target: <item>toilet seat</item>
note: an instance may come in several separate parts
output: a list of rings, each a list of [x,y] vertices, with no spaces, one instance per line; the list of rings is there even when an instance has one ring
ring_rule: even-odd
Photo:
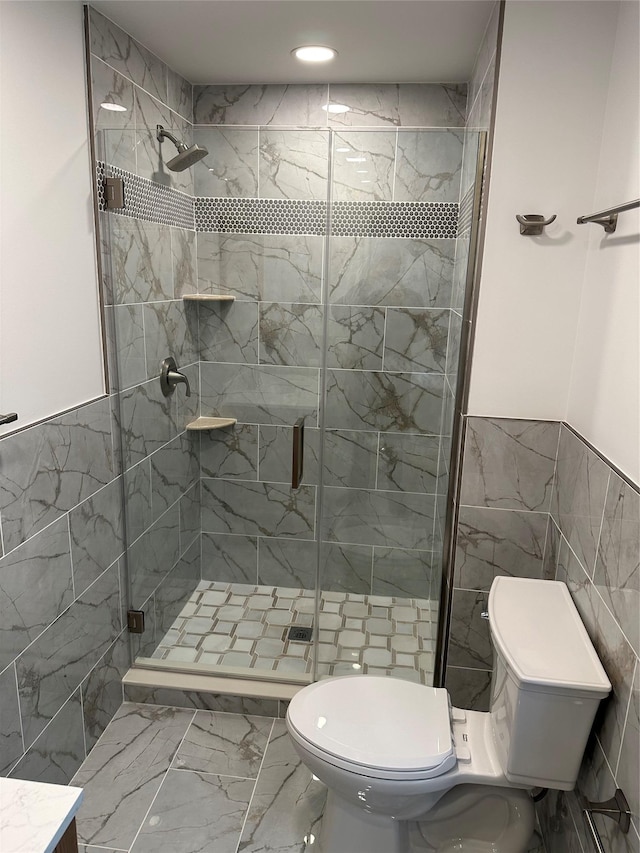
[[[448,694],[445,690],[385,677],[348,676],[321,681],[307,687],[292,699],[287,714],[291,734],[306,749],[317,757],[335,766],[361,775],[392,780],[419,780],[439,776],[456,766],[456,757],[451,735]]]

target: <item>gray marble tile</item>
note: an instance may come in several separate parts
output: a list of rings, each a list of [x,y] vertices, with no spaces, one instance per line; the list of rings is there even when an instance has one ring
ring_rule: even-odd
[[[344,486],[352,488],[376,488],[376,466],[378,439],[377,433],[351,430],[332,430],[325,431],[323,482],[330,486]]]
[[[612,685],[612,695],[602,703],[596,724],[599,738],[606,753],[609,764],[613,766],[617,763],[621,741],[623,736],[627,706],[637,660],[635,653],[586,574],[583,568],[563,537],[559,548],[557,579],[566,583],[591,640]]]
[[[152,516],[154,520],[158,518],[184,494],[199,478],[200,473],[199,456],[199,441],[190,433],[186,432],[181,434],[156,452],[150,457],[151,471],[152,506]]]
[[[473,105],[474,101],[484,77],[496,51],[498,34],[499,12],[499,3],[495,3],[494,9],[484,34],[476,59],[469,84],[468,99],[469,106]]]
[[[320,107],[327,102],[327,86],[319,84],[301,84],[297,85],[211,85],[194,87],[194,120],[195,124],[252,125],[281,125],[318,126],[327,124],[327,114]]]
[[[454,203],[459,201],[460,181],[464,135],[464,131],[402,131],[398,132],[394,190],[394,201]]]
[[[239,535],[231,535],[216,533],[202,533],[202,574],[203,580],[229,583],[257,584],[257,538]]]
[[[483,130],[488,130],[490,126],[494,107],[493,101],[494,97],[494,90],[496,67],[495,54],[488,67],[470,113],[467,125],[470,128],[477,128]]]
[[[200,541],[196,540],[184,552],[174,567],[161,582],[154,594],[154,619],[157,639],[162,638],[173,625],[185,605],[201,580],[201,552]]]
[[[180,370],[185,375],[189,382],[192,395],[188,398],[184,392],[175,394],[176,399],[177,426],[179,430],[184,430],[187,424],[197,418],[200,414],[201,409],[200,404],[201,397],[200,390],[200,362],[189,365],[181,365]]]
[[[456,245],[455,258],[453,266],[451,300],[450,308],[459,315],[463,314],[465,301],[470,248],[470,240],[469,231],[463,235],[459,235],[456,239]],[[451,369],[447,372],[453,372]]]
[[[235,853],[254,785],[253,781],[190,771],[170,770],[164,779],[154,802],[131,849],[131,853],[193,853],[215,849],[215,853]]]
[[[549,516],[547,526],[547,531],[543,561],[542,576],[546,579],[551,580],[555,580],[557,567],[558,553],[560,545],[560,534],[551,516]]]
[[[124,547],[123,515],[121,485],[120,479],[116,479],[69,513],[69,522],[75,596],[78,596],[95,580],[122,554]]]
[[[313,779],[310,771],[301,763],[294,750],[283,720],[276,720],[272,733],[238,848],[243,853],[261,853],[268,850],[274,853],[298,853],[306,847],[303,839],[311,834],[318,838],[320,823],[325,802],[326,788],[322,783]]]
[[[133,842],[141,822],[160,786],[161,781],[193,717],[193,711],[171,708],[124,703],[120,708],[107,730],[91,752],[81,770],[74,778],[72,783],[83,788],[85,795],[77,819],[79,842],[128,850]]]
[[[201,389],[202,409],[212,416],[233,417],[243,423],[284,424],[292,425],[301,415],[306,417],[308,426],[312,427],[316,425],[318,399],[318,369],[290,366],[218,364],[203,362],[201,366]]]
[[[425,436],[389,433],[381,433],[378,460],[377,488],[382,489],[435,494],[440,440],[439,436]]]
[[[491,672],[477,669],[469,669],[450,666],[446,671],[446,680],[445,684],[452,703],[454,707],[484,712],[488,712],[490,705]]]
[[[345,131],[334,134],[332,185],[332,201],[391,201],[393,197],[394,175],[397,135],[394,131]]]
[[[118,710],[123,700],[122,679],[130,665],[127,633],[123,632],[109,648],[81,684],[85,739],[87,751],[92,748]]]
[[[454,311],[450,311],[448,335],[446,345],[446,355],[445,370],[453,388],[457,380],[460,360],[462,335],[469,329],[469,324],[464,321],[461,315]]]
[[[329,133],[325,130],[282,130],[268,127],[259,129],[259,185],[261,198],[282,198],[326,201],[328,190]]]
[[[328,335],[327,366],[335,368],[377,370],[382,369],[382,359],[385,319],[384,309],[338,305],[330,305],[328,317]]]
[[[349,371],[328,370],[325,425],[329,428],[364,430],[375,430],[425,433],[435,435],[439,432],[444,381],[442,376],[432,374]]]
[[[80,690],[76,690],[28,750],[11,772],[11,777],[56,784],[67,784],[85,759],[85,748]]]
[[[393,548],[374,547],[372,594],[385,596],[429,598],[432,571],[431,567],[432,553],[428,551],[416,551]]]
[[[167,106],[136,86],[134,94],[136,111],[136,173],[142,177],[163,185],[179,188],[180,181],[179,174],[168,169],[166,164],[177,152],[172,142],[165,138],[161,143],[158,139],[157,124],[173,132],[173,115]]]
[[[302,485],[294,494],[288,486],[266,483],[239,482],[226,480],[202,479],[202,521],[203,531],[217,533],[235,533],[247,535],[279,536],[308,539],[313,538],[315,522],[315,487]]]
[[[455,245],[454,240],[431,240],[367,237],[331,237],[330,246],[329,283],[331,304],[376,305],[449,308]]]
[[[315,589],[317,565],[317,542],[267,537],[260,537],[258,541],[258,583],[270,586],[301,589]]]
[[[196,232],[172,226],[171,231],[171,243],[172,267],[175,297],[180,298],[186,294],[192,294],[197,292]]]
[[[326,487],[325,492],[325,505],[323,539],[345,543],[378,545],[431,550],[433,535],[434,496]]]
[[[640,604],[640,499],[637,491],[626,483],[612,471],[610,477],[598,547],[594,577],[594,584],[636,652],[640,655],[640,623],[638,619]]]
[[[0,507],[5,554],[112,480],[115,472],[111,436],[111,416],[109,398],[104,398],[5,438],[0,445]]]
[[[263,481],[287,483],[291,484],[292,474],[292,454],[293,428],[288,426],[275,426],[261,425],[259,429],[259,479]],[[302,482],[307,485],[315,485],[318,481],[318,459],[320,434],[318,429],[305,426],[304,439],[304,461]]]
[[[170,227],[123,216],[113,216],[109,218],[110,234],[111,262],[114,298],[117,303],[135,303],[161,299],[170,299],[174,298],[171,250]]]
[[[384,368],[391,371],[444,372],[447,354],[447,346],[450,312],[446,310],[425,310],[388,308],[387,313],[384,352]]]
[[[16,665],[25,745],[29,747],[116,638],[122,629],[122,611],[119,580],[119,566],[115,563],[79,597],[60,617],[23,652]]]
[[[155,705],[162,705],[180,708],[221,711],[236,714],[259,715],[275,718],[278,714],[278,701],[223,694],[202,693],[125,685],[124,690],[126,700]]]
[[[0,675],[0,718],[2,722],[2,729],[0,733],[0,774],[6,775],[10,769],[22,755],[24,751],[21,728],[21,723],[19,707],[15,665],[11,663]]]
[[[191,545],[200,535],[200,483],[199,480],[181,496],[179,503],[180,531],[180,550],[183,554],[185,549]]]
[[[67,518],[61,518],[0,560],[0,667],[4,668],[37,637],[70,605],[74,598]]]
[[[211,197],[258,198],[258,167],[259,133],[257,128],[205,127],[194,127],[194,139],[196,143],[208,149],[209,155],[204,161],[205,168],[201,168],[195,171],[195,196]]]
[[[192,91],[193,87],[191,83],[170,68],[167,68],[168,87],[167,96],[167,103],[171,109],[178,113],[184,119],[191,121],[193,117]]]
[[[315,305],[267,302],[260,302],[260,363],[267,364],[295,365],[305,367],[320,367],[322,360],[322,346],[323,308]]]
[[[466,99],[467,89],[466,84],[445,84],[404,83],[400,84],[377,84],[364,86],[360,84],[331,84],[329,90],[329,102],[350,106],[349,112],[337,114],[331,112],[328,119],[331,126],[380,126],[441,127],[463,127],[465,123]]]
[[[117,414],[120,433],[123,444],[123,451],[125,468],[130,468],[174,438],[178,432],[176,420],[176,393],[168,398],[163,396],[158,378],[120,393],[120,410]]]
[[[179,506],[177,503],[162,516],[137,540],[129,546],[129,570],[131,590],[131,607],[140,608],[178,561],[180,548],[179,535]]]
[[[124,487],[124,506],[127,528],[127,537],[129,542],[134,542],[152,524],[151,484],[150,459],[146,458],[140,463],[126,471],[123,475]]]
[[[468,417],[467,423],[461,492],[461,502],[467,505],[541,511],[549,511],[550,505],[560,425],[556,422]]]
[[[488,594],[483,592],[454,589],[451,616],[448,662],[449,666],[486,670],[490,670],[492,666],[492,651],[488,621],[480,617],[482,612],[488,609]]]
[[[170,355],[175,358],[179,369],[198,360],[198,327],[197,320],[192,311],[181,301],[162,301],[143,305],[146,356],[148,379],[159,378],[163,359]],[[184,387],[180,387],[176,396],[184,394]]]
[[[196,714],[174,759],[173,768],[252,779],[257,777],[273,724],[273,719],[265,716],[251,716],[212,712],[200,710]]]
[[[89,6],[90,20],[90,44],[91,52],[154,96],[163,100],[167,98],[167,68],[157,57],[109,20]]]
[[[460,195],[461,201],[475,184],[476,177],[478,156],[479,154],[478,150],[480,135],[478,131],[466,130],[464,140]],[[467,249],[466,254],[468,254],[469,239],[467,234],[465,242]]]
[[[91,65],[94,127],[96,131],[97,153],[98,158],[116,167],[135,173],[135,132],[134,87],[130,81],[95,57],[92,57]],[[115,111],[101,106],[103,103],[121,106],[125,110]]]
[[[117,382],[113,384],[114,390],[127,388],[145,381],[147,377],[144,331],[143,305],[117,305],[109,309],[113,314],[113,321],[115,328],[115,338],[114,345],[116,362],[114,373],[114,380],[117,375]]]
[[[367,595],[371,594],[372,584],[372,561],[373,550],[370,546],[341,544],[326,541],[321,543],[320,560],[320,587],[322,591],[337,592],[343,592]],[[320,618],[320,627],[322,627],[322,612]]]
[[[237,424],[231,428],[222,429],[203,433],[201,437],[201,470],[203,476],[232,479],[257,480],[258,460],[258,435],[259,427],[254,424]],[[263,476],[263,480],[272,480],[270,476]]]
[[[259,326],[258,322],[259,306],[257,302],[238,302],[233,303],[203,304],[198,308],[199,320],[200,358],[205,361],[218,362],[250,363],[258,364],[258,344]]]
[[[640,780],[638,772],[638,764],[640,753],[640,665],[637,665],[628,710],[625,729],[620,751],[620,755],[616,771],[616,782],[624,790],[633,814],[633,826],[630,832],[640,833]],[[634,842],[633,835],[629,839],[632,850]]]
[[[323,253],[323,240],[322,236],[302,235],[247,235],[198,233],[197,238],[198,274],[199,292],[232,294],[239,298],[272,301],[317,303],[321,302],[321,284]]]
[[[551,511],[562,533],[568,540],[576,555],[591,578],[594,572],[598,539],[602,522],[610,470],[606,463],[569,430],[563,424],[560,433],[556,474],[551,505]]]
[[[461,506],[459,512],[458,529],[456,547],[455,586],[470,589],[488,590],[494,578],[499,575],[538,578],[543,577],[543,558],[548,516],[544,513],[522,512],[514,510],[500,510]]]

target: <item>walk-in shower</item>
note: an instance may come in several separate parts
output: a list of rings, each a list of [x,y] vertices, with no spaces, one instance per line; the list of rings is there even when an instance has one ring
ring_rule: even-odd
[[[109,280],[119,406],[127,544],[126,556],[130,609],[145,612],[145,633],[131,635],[135,666],[301,683],[339,673],[378,673],[430,684],[433,676],[443,557],[443,533],[458,362],[481,134],[464,129],[465,87],[421,86],[411,89],[411,109],[392,126],[358,126],[372,87],[351,87],[352,115],[328,118],[313,86],[288,87],[292,105],[282,125],[260,113],[247,86],[245,97],[222,87],[197,87],[191,146],[162,131],[182,152],[166,166],[193,164],[180,183],[160,188],[116,163],[100,164],[107,175],[118,173],[131,188],[129,209],[103,214],[103,243]],[[188,398],[182,384],[167,398],[160,388],[161,361],[171,356],[192,389]],[[292,489],[293,426],[304,417],[304,471],[300,486]],[[121,154],[125,129],[106,128],[99,150]],[[211,163],[193,160],[211,151]]]

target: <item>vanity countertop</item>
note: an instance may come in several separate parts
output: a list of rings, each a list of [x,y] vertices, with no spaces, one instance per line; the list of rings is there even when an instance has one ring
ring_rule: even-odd
[[[52,853],[80,806],[83,796],[83,789],[75,787],[5,778],[0,778],[0,850],[4,853]]]

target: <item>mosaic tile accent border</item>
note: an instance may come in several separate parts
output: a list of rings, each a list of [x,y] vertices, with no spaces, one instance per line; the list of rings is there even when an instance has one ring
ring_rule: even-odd
[[[100,211],[107,211],[104,190],[104,178],[109,177],[119,177],[124,180],[126,208],[119,209],[109,209],[111,213],[171,226],[189,229],[194,229],[194,210],[193,199],[184,193],[149,180],[98,160],[96,170],[98,203]]]
[[[245,199],[198,197],[195,201],[195,229],[200,232],[325,235],[326,231],[326,202],[283,199]],[[442,239],[456,237],[458,224],[458,205],[454,203],[396,202],[335,202],[332,208],[332,235],[337,236],[350,236]]]
[[[289,626],[312,627],[316,599],[313,591],[294,588],[208,582],[201,582],[152,655],[174,664],[196,663],[219,667],[236,667],[311,675],[313,643],[288,640]],[[433,674],[437,611],[437,603],[426,599],[402,598],[326,591],[321,593],[318,654],[318,677],[351,674],[370,674],[387,675],[430,685]]]
[[[208,197],[195,197],[195,226],[197,231],[208,232],[235,233],[322,235],[326,234],[326,203],[321,201],[304,200]]]

